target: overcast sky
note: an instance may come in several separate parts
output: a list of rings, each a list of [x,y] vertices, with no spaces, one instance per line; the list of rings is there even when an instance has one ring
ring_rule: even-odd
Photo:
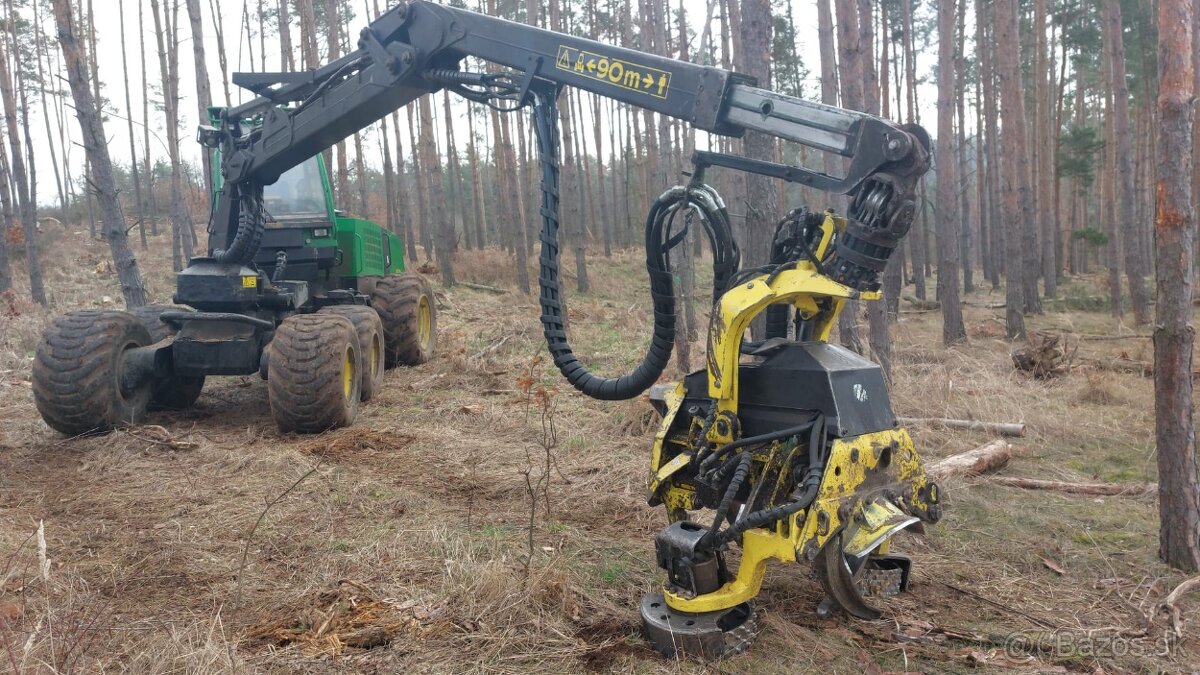
[[[164,159],[167,155],[163,115],[154,108],[161,103],[156,39],[149,0],[126,0],[122,18],[116,0],[95,0],[100,77],[110,113],[105,128],[114,162],[128,164],[129,142],[122,74],[121,29],[125,29],[133,112],[132,117],[138,125],[142,124],[142,76],[139,49],[139,8],[144,16],[150,97],[151,156]],[[260,40],[255,34],[248,48],[243,6],[249,7],[251,27],[257,31],[256,1],[239,3],[225,0],[222,5],[225,48],[230,72],[260,70]],[[181,7],[180,96],[182,157],[196,162],[200,148],[194,141],[198,119],[192,46],[186,10]],[[810,74],[810,96],[819,91],[819,59],[815,0],[793,0],[799,49]],[[32,131],[39,158],[47,158],[39,164],[37,194],[40,203],[52,203],[56,198],[43,121],[40,109],[35,110]],[[225,101],[218,59],[217,38],[209,1],[202,0],[205,46],[214,103]],[[683,0],[692,29],[699,35],[707,4],[706,0]],[[267,70],[280,70],[280,46],[277,37],[269,34],[266,41]],[[371,131],[363,144],[367,163],[378,168],[381,164],[377,135]],[[463,101],[454,110],[456,139],[461,150],[467,135]],[[79,174],[84,152],[78,144],[69,150],[73,176]],[[371,20],[360,10],[351,23],[354,34]],[[922,120],[932,129],[935,112],[932,106],[923,106]],[[233,104],[251,98],[231,86]],[[73,138],[78,138],[78,125],[72,114],[68,126]],[[142,153],[141,127],[135,126],[135,142]],[[933,103],[933,91],[923,94],[924,101]],[[293,28],[293,45],[299,45],[298,30]],[[920,63],[919,74],[928,72],[928,64]],[[440,97],[435,116],[441,116]],[[590,134],[584,134],[592,153]],[[702,137],[697,144],[707,145]]]

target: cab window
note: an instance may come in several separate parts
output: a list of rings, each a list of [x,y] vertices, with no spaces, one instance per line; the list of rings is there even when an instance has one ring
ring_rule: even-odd
[[[317,155],[282,174],[277,182],[264,187],[264,205],[270,218],[277,220],[323,218],[328,215]]]

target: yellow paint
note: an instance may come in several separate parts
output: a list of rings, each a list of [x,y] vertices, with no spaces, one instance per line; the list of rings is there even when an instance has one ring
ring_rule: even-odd
[[[716,591],[698,596],[690,599],[667,590],[664,594],[668,606],[675,610],[696,613],[717,611],[730,608],[754,598],[760,590],[768,561],[773,559],[783,562],[794,562],[796,558],[795,549],[788,540],[760,528],[743,532],[742,551],[742,560],[736,577]]]
[[[813,558],[829,540],[844,530],[844,549],[851,554],[888,553],[893,534],[916,523],[914,517],[927,514],[930,506],[921,496],[928,480],[908,432],[896,429],[833,440],[816,498],[810,506],[769,528],[751,529],[742,534],[742,559],[735,578],[716,591],[692,599],[665,590],[666,603],[677,611],[708,612],[730,608],[755,597],[760,590],[768,559],[790,562]],[[710,324],[707,355],[708,395],[716,401],[717,415],[705,439],[715,448],[734,440],[739,395],[738,376],[742,337],[750,322],[772,304],[790,303],[803,318],[814,322],[813,338],[826,343],[848,299],[878,300],[880,293],[859,293],[820,274],[813,262],[801,261],[795,268],[778,273],[768,285],[769,275],[757,276],[724,293]],[[691,461],[690,453],[670,449],[668,436],[686,394],[681,382],[665,396],[667,409],[654,442],[649,483],[651,497],[660,498],[670,513],[697,508],[695,487],[678,478]],[[823,221],[815,257],[823,259],[837,233],[844,230],[847,220],[829,211]],[[754,457],[759,468],[781,447],[775,446]]]
[[[800,268],[780,272],[771,284],[767,284],[768,275],[758,276],[726,292],[721,298],[717,308],[718,314],[711,323],[708,339],[708,354],[709,396],[717,400],[718,410],[736,413],[738,396],[737,383],[737,372],[742,336],[750,322],[769,305],[784,302],[792,304],[801,312],[811,315],[818,312],[817,299],[836,298],[843,300],[860,296],[853,289],[837,283],[809,268]],[[830,312],[826,321],[831,326],[836,319],[836,313]]]
[[[432,310],[427,296],[423,294],[420,298],[418,308],[418,339],[421,346],[422,350],[428,350],[430,346],[432,334]]]
[[[843,536],[843,550],[847,555],[862,556],[875,551],[895,533],[916,523],[919,519],[904,513],[895,505],[882,499],[867,502],[860,502],[854,516],[854,522],[848,526]]]
[[[792,538],[798,550],[819,549],[847,524],[839,513],[844,512],[852,519],[863,503],[883,497],[890,491],[911,508],[923,511],[929,508],[920,495],[920,490],[927,484],[924,469],[907,432],[902,429],[867,434],[849,439],[838,439],[833,443],[817,497],[798,523]],[[880,459],[887,457],[887,465],[882,467]]]
[[[559,45],[555,62],[558,69],[624,89],[666,100],[669,92],[672,74],[667,71],[629,61],[582,50],[566,45]]]
[[[343,370],[343,381],[344,395],[347,400],[351,399],[353,392],[353,387],[355,375],[355,365],[353,362],[353,353],[352,349],[347,349],[344,357]]]
[[[241,277],[242,281],[242,288],[252,289],[257,288],[257,276],[245,276]]]

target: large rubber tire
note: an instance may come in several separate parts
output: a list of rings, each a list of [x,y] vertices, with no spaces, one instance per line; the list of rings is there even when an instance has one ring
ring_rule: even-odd
[[[288,317],[279,325],[268,348],[268,392],[272,417],[282,432],[315,433],[351,425],[359,410],[361,379],[358,375],[359,352],[357,335],[350,320],[337,314],[307,314]]]
[[[106,432],[118,426],[138,423],[148,408],[152,387],[148,380],[131,389],[122,389],[123,356],[126,350],[151,344],[150,335],[140,321],[130,313],[108,310],[81,310],[57,317],[44,332],[37,349],[32,371],[32,385],[35,404],[44,421],[52,428],[68,436],[76,436]]]
[[[370,307],[359,305],[338,305],[321,309],[322,313],[334,314],[346,317],[353,324],[358,337],[360,358],[359,371],[361,378],[361,401],[368,401],[377,393],[382,390],[385,366],[385,354],[383,325],[377,312]]]
[[[436,346],[436,307],[431,286],[425,278],[415,273],[406,273],[401,275],[385,277],[378,282],[372,297],[372,305],[380,316],[384,329],[386,352],[385,364],[388,369],[399,365],[418,365],[431,360]]]
[[[170,376],[158,379],[154,384],[149,406],[149,410],[161,410],[176,411],[188,409],[198,400],[205,383],[205,376]],[[139,319],[149,332],[152,343],[156,343],[173,336],[177,333],[176,327],[161,320],[161,314],[170,311],[195,312],[192,308],[183,306],[152,304],[132,309],[129,312]]]
[[[150,304],[128,310],[129,313],[138,318],[147,329],[152,343],[155,343],[174,335],[177,331],[174,326],[161,321],[160,317],[164,312],[173,311],[185,311],[190,312],[195,311],[189,307],[158,304]]]

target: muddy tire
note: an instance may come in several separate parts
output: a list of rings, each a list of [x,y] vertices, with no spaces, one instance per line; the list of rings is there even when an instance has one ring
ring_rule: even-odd
[[[198,400],[205,383],[205,376],[170,376],[158,379],[153,386],[149,407],[153,411],[176,411],[188,409]],[[153,344],[173,336],[178,332],[174,325],[163,322],[160,317],[164,312],[173,311],[194,312],[190,307],[170,305],[151,304],[129,310],[147,329]]]
[[[358,337],[350,320],[337,314],[320,313],[290,316],[281,323],[268,347],[268,393],[272,417],[282,432],[315,433],[351,425],[357,416],[360,398],[361,379],[358,375],[359,354]]]
[[[358,305],[340,305],[323,308],[320,312],[343,316],[352,322],[358,337],[360,358],[359,371],[361,378],[361,401],[368,401],[377,393],[382,390],[385,366],[385,354],[383,326],[377,312],[370,307]]]
[[[108,310],[82,310],[57,317],[45,331],[37,349],[32,371],[32,385],[35,404],[44,421],[52,428],[68,436],[76,436],[106,432],[118,426],[137,423],[146,413],[152,391],[151,382],[122,387],[124,356],[126,350],[151,344],[150,335],[140,321],[130,313]]]
[[[412,366],[427,362],[432,358],[436,345],[436,307],[431,286],[425,278],[412,272],[400,275],[385,277],[378,282],[372,297],[372,305],[379,315],[384,329],[386,353],[385,364],[387,368],[403,365]]]
[[[128,312],[137,318],[146,328],[150,336],[151,342],[155,343],[174,335],[177,331],[175,327],[161,321],[161,314],[170,311],[195,311],[188,307],[158,304],[150,304],[128,310]]]

